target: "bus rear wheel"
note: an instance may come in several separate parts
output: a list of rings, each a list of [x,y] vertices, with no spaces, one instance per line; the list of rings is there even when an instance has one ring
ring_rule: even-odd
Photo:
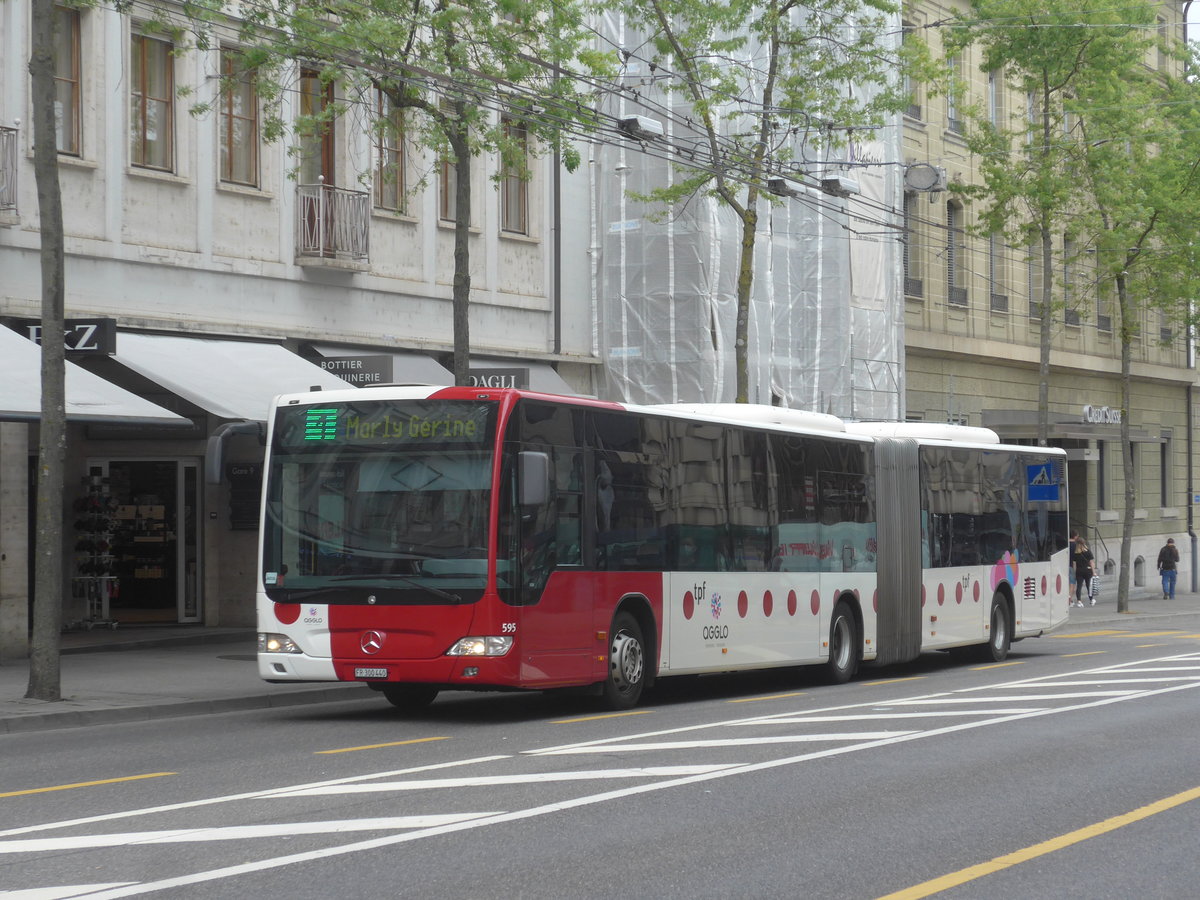
[[[828,682],[834,684],[842,684],[850,680],[857,670],[859,637],[857,624],[849,604],[840,600],[835,606],[830,623],[829,642],[829,657],[825,667],[825,677]]]
[[[982,652],[982,656],[985,661],[1001,662],[1007,658],[1011,644],[1011,628],[1007,602],[1002,594],[998,593],[993,596],[990,613],[990,622],[988,642]]]
[[[602,702],[605,707],[612,710],[621,710],[633,708],[639,700],[645,685],[646,673],[646,656],[642,631],[636,619],[628,613],[620,613],[614,619],[609,638],[609,673],[602,686]]]
[[[379,690],[392,706],[403,711],[413,712],[425,709],[433,702],[439,692],[436,687],[417,684],[389,684],[380,686]]]

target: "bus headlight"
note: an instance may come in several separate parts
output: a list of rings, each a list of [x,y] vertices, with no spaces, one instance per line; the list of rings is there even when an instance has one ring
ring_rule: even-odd
[[[492,657],[505,655],[511,648],[513,641],[512,636],[473,636],[462,638],[446,652],[449,656],[487,656]]]
[[[272,633],[258,633],[257,647],[258,653],[278,653],[299,654],[303,651],[294,641],[284,634]]]

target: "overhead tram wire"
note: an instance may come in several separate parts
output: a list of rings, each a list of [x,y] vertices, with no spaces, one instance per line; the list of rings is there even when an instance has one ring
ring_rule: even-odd
[[[380,65],[348,57],[340,47],[309,37],[307,43],[320,47],[323,42],[332,61],[373,75],[425,88],[440,82],[457,93],[466,93],[482,107],[498,114],[511,111],[511,105],[495,93],[454,81],[450,77],[407,61],[403,66],[408,75],[384,68]],[[503,89],[508,97],[536,101],[546,119],[556,121],[566,135],[585,141],[592,141],[607,146],[627,145],[629,138],[619,129],[620,117],[597,112],[592,124],[602,125],[602,131],[583,131],[573,119],[557,113],[546,114],[552,106],[544,95],[531,92],[521,85],[479,72],[471,72],[473,76]],[[648,157],[728,179],[747,186],[755,181],[735,166],[722,166],[696,159],[708,153],[675,145],[664,137],[650,143],[642,142],[640,151]],[[611,96],[622,96],[626,91],[579,73],[568,73],[569,77]],[[818,198],[803,195],[795,198],[822,213],[844,215],[846,210]],[[856,215],[857,220],[882,228],[895,228],[895,223]],[[208,23],[211,29],[236,28],[237,18],[228,17],[224,23]],[[867,201],[864,205],[872,205],[879,211],[894,217],[898,215],[897,209]],[[695,123],[685,117],[670,115],[674,122],[688,129],[696,129]],[[256,6],[273,12],[272,8],[254,0],[245,0],[246,6]],[[277,50],[286,47],[286,41],[281,38],[273,43]],[[634,101],[645,104],[645,99],[632,92]],[[813,183],[805,185],[816,192],[820,187]],[[552,64],[537,60],[546,69]],[[835,167],[841,163],[832,161],[826,164]],[[660,107],[664,113],[671,113],[664,107]],[[363,102],[350,99],[351,104]],[[764,184],[759,187],[766,193]],[[562,72],[570,71],[557,67]]]

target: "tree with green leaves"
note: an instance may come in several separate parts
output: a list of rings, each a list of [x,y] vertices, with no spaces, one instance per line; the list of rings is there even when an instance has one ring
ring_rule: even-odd
[[[979,232],[997,233],[1038,247],[1042,274],[1038,416],[1038,444],[1047,444],[1051,347],[1057,315],[1076,299],[1065,296],[1070,286],[1054,283],[1055,262],[1075,272],[1088,271],[1098,292],[1114,297],[1121,345],[1122,408],[1121,439],[1126,495],[1117,609],[1127,611],[1136,493],[1129,416],[1132,404],[1131,349],[1146,308],[1170,309],[1178,321],[1195,288],[1191,247],[1200,236],[1195,226],[1197,140],[1195,88],[1169,72],[1149,69],[1146,60],[1174,50],[1157,39],[1156,6],[1146,3],[1098,9],[1080,0],[978,0],[944,43],[950,55],[974,43],[983,49],[982,71],[1002,73],[1012,88],[1030,99],[1026,120],[996,123],[977,110],[968,143],[981,158],[982,185],[958,187],[959,193],[981,201]]]
[[[1143,66],[1147,50],[1169,54],[1170,47],[1157,48],[1145,38],[1132,42],[1124,70],[1096,80],[1080,93],[1084,111],[1079,120],[1079,181],[1086,186],[1090,204],[1078,214],[1074,227],[1093,254],[1097,287],[1115,297],[1121,348],[1121,436],[1125,502],[1117,610],[1127,612],[1137,492],[1129,416],[1132,405],[1132,349],[1147,310],[1161,310],[1174,322],[1186,321],[1197,283],[1192,249],[1200,239],[1200,226],[1194,214],[1200,199],[1200,96],[1190,82]],[[1153,17],[1143,24],[1143,33],[1153,27]]]
[[[453,370],[457,384],[468,384],[472,160],[484,154],[497,153],[505,176],[528,178],[528,157],[552,151],[569,171],[578,166],[579,154],[563,135],[591,119],[591,104],[583,102],[581,90],[587,83],[566,75],[604,69],[606,57],[591,51],[580,6],[555,0],[484,0],[466,3],[451,0],[326,0],[278,5],[203,0],[189,5],[201,49],[219,40],[235,40],[241,49],[241,65],[223,78],[225,90],[251,75],[267,107],[266,136],[307,138],[324,132],[351,108],[374,134],[394,142],[410,141],[450,168],[445,179],[454,193]],[[341,99],[306,111],[289,122],[282,101],[292,91],[299,65],[317,73],[321,85],[337,85]],[[399,185],[401,192],[421,185]]]
[[[1096,7],[1084,0],[974,0],[968,13],[959,16],[942,41],[947,57],[955,57],[971,44],[982,50],[981,71],[1000,74],[1017,95],[1027,98],[1026,116],[993,122],[985,111],[975,110],[968,115],[974,126],[967,139],[971,150],[978,155],[982,184],[957,186],[960,194],[983,201],[979,213],[980,231],[988,234],[1001,233],[1020,246],[1035,247],[1042,277],[1037,441],[1042,447],[1048,443],[1050,361],[1056,314],[1064,311],[1063,299],[1055,300],[1055,238],[1069,231],[1079,207],[1079,189],[1075,180],[1081,144],[1076,138],[1082,94],[1090,85],[1114,72],[1126,72],[1130,49],[1144,40],[1140,29],[1128,27],[1127,7]],[[947,90],[961,90],[961,85],[950,84]]]
[[[698,145],[687,165],[678,165],[679,179],[637,197],[671,211],[700,194],[733,211],[740,223],[735,340],[737,402],[749,401],[749,327],[759,206],[773,179],[811,186],[819,182],[810,172],[847,142],[852,133],[868,134],[908,103],[901,76],[920,58],[915,42],[900,50],[898,8],[886,0],[739,0],[716,4],[695,0],[627,0],[618,6],[630,32],[646,36],[638,49],[667,90],[690,107],[689,121],[698,134]]]

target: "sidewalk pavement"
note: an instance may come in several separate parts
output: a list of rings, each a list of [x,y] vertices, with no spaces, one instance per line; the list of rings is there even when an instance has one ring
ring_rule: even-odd
[[[359,683],[268,684],[259,678],[255,663],[256,633],[250,628],[212,628],[196,625],[130,626],[62,634],[61,701],[51,702],[23,699],[28,683],[28,660],[0,659],[0,734],[149,720],[170,717],[360,699],[384,700]],[[1128,613],[1118,613],[1114,586],[1103,593],[1096,606],[1073,607],[1065,631],[1125,627],[1148,620],[1163,619],[1163,627],[1200,628],[1200,594],[1179,592],[1174,600],[1163,600],[1160,593],[1131,592]],[[1167,624],[1170,617],[1184,617],[1180,624]]]

